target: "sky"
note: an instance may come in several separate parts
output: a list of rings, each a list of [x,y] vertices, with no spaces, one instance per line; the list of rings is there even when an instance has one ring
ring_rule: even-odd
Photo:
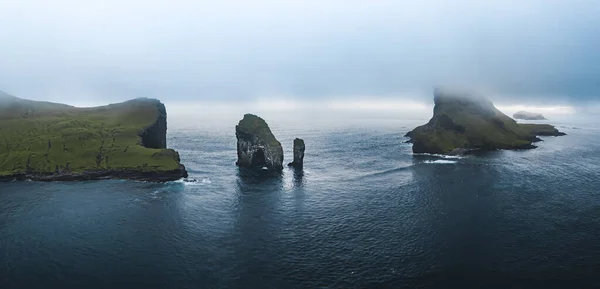
[[[549,108],[556,107],[576,107],[600,112],[600,0],[452,0],[290,0],[286,1],[118,0],[93,1],[67,0],[0,1],[0,89],[19,97],[81,105],[121,101],[137,97],[151,97],[174,103],[263,103],[275,108],[301,103],[326,104],[335,107],[418,107],[432,102],[433,87],[448,86],[475,91],[504,106]]]

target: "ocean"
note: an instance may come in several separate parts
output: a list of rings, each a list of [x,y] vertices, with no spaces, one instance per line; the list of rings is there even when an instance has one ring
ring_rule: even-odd
[[[286,164],[291,161],[293,138],[304,138],[306,145],[305,169],[298,171],[286,167],[281,174],[240,170],[236,165],[235,125],[242,115],[211,118],[169,116],[168,145],[179,151],[191,178],[162,184],[118,180],[79,182],[22,182],[0,183],[0,288],[398,288],[600,288],[600,125],[596,122],[550,121],[568,136],[544,138],[537,149],[520,151],[496,151],[463,157],[413,155],[403,135],[415,126],[425,123],[429,116],[411,118],[385,115],[297,116],[290,112],[263,115],[284,147]]]

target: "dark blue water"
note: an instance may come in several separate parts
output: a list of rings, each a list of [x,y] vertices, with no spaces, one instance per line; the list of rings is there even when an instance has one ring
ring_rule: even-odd
[[[22,182],[0,184],[0,288],[600,288],[600,130],[593,125],[561,124],[569,136],[545,139],[538,149],[525,151],[500,151],[458,159],[411,155],[409,144],[403,144],[403,133],[425,119],[371,118],[325,121],[315,117],[301,122],[267,119],[284,146],[289,162],[293,137],[304,137],[307,148],[304,171],[285,170],[281,175],[272,176],[241,171],[235,166],[235,119],[223,119],[216,122],[169,122],[169,145],[180,152],[194,182],[177,182],[158,184],[124,181],[99,181],[76,183],[52,183]]]

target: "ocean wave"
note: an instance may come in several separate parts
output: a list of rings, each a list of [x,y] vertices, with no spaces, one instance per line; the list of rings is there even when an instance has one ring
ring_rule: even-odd
[[[455,164],[459,161],[453,160],[427,160],[422,163],[433,164]]]
[[[439,154],[421,153],[415,153],[412,155],[421,156],[427,156],[440,158],[449,159],[461,159],[465,158],[465,156],[455,155],[447,155]]]
[[[370,173],[355,178],[355,180],[358,180],[373,177],[377,177],[384,176],[395,173],[403,171],[411,168],[413,166],[411,165],[406,165],[408,166],[399,167],[381,171]]]
[[[190,174],[205,174],[210,173],[209,171],[201,170],[190,168],[186,168],[187,172]]]
[[[201,185],[212,184],[212,180],[209,178],[203,178],[200,180],[192,178],[184,178],[186,179],[181,179],[174,181],[168,183],[177,184],[182,184],[186,186],[194,186]]]
[[[153,199],[159,199],[161,198],[161,194],[165,192],[160,190],[156,190],[151,193],[150,194],[150,198]]]

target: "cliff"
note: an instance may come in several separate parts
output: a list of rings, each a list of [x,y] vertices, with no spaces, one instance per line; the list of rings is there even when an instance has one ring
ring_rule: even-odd
[[[168,181],[188,176],[185,168],[180,162],[179,154],[174,150],[166,149],[166,110],[163,104],[155,99],[140,98],[121,103],[92,108],[80,108],[54,103],[26,100],[0,93],[0,180],[27,179],[47,181],[59,180],[130,179],[149,181]]]
[[[550,136],[559,136],[565,134],[560,132],[550,125],[526,124],[519,124],[495,108],[492,102],[482,97],[471,95],[467,93],[460,93],[436,90],[434,94],[434,107],[433,116],[427,124],[418,127],[406,134],[413,146],[413,153],[456,154],[471,150],[520,149],[536,148],[532,143],[540,140],[537,135]]]
[[[166,107],[161,102],[155,102],[154,105],[156,105],[157,113],[156,121],[149,126],[143,129],[141,135],[141,145],[148,148],[161,149],[167,149],[166,141],[167,121]],[[149,103],[150,106],[154,104]]]
[[[546,119],[542,114],[529,112],[524,111],[521,111],[514,113],[513,116],[514,119],[529,120],[546,120]]]
[[[247,168],[262,168],[266,167],[269,170],[279,171],[283,169],[283,150],[281,144],[272,133],[267,123],[261,118],[252,114],[245,114],[236,127],[237,149],[238,158],[236,165]]]

